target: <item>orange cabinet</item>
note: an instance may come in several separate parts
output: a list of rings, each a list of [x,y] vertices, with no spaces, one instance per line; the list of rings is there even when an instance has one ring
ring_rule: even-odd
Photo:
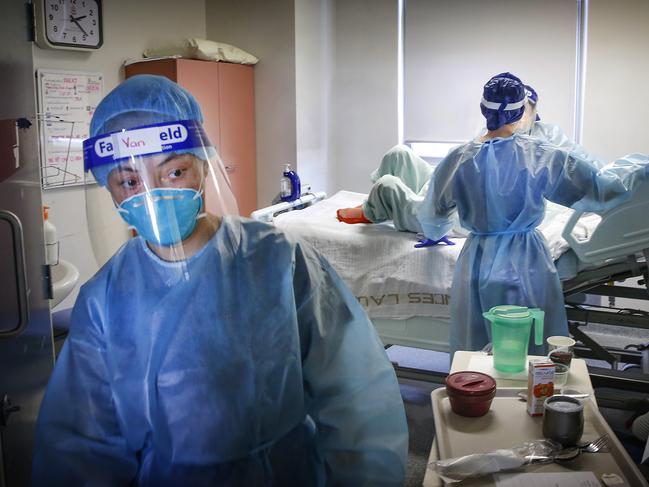
[[[223,161],[238,204],[240,215],[247,216],[256,209],[256,160],[254,106],[254,87],[253,66],[187,59],[165,59],[134,63],[125,67],[126,78],[139,74],[152,74],[163,75],[176,82],[193,94],[200,104],[204,118],[204,127],[208,136],[217,149]],[[209,186],[206,191],[209,200]]]

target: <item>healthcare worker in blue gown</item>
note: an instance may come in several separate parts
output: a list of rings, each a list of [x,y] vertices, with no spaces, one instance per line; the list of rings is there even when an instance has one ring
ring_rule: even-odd
[[[372,186],[367,198],[360,207],[342,208],[337,211],[338,220],[349,224],[368,223],[379,223],[390,219],[396,230],[417,233],[422,233],[421,223],[418,218],[418,211],[425,198],[434,167],[416,155],[410,147],[403,145],[396,145],[385,153],[378,168],[371,174]],[[528,119],[522,120],[520,133],[525,131],[521,127],[529,127],[527,134],[573,152],[599,166],[603,166],[605,161],[587,153],[583,147],[569,139],[560,127],[554,124],[542,122],[538,114],[538,94],[530,85],[524,85],[527,97],[525,115]],[[452,234],[456,237],[463,237],[467,234],[455,223]],[[414,246],[427,246],[421,243]]]
[[[490,326],[481,313],[494,306],[507,304],[542,308],[545,312],[545,335],[567,335],[568,331],[559,277],[543,237],[536,229],[543,217],[546,199],[562,205],[588,211],[603,212],[624,201],[645,178],[648,158],[637,153],[626,156],[601,169],[580,151],[560,146],[529,134],[533,118],[526,115],[526,90],[520,79],[509,73],[500,73],[484,85],[481,110],[486,119],[488,132],[485,136],[455,148],[442,160],[432,176],[426,196],[417,214],[425,234],[430,240],[439,240],[451,229],[455,211],[462,225],[470,232],[457,262],[451,293],[451,351],[482,349],[491,339]],[[543,353],[543,349],[530,345],[531,353]]]
[[[250,486],[401,485],[404,479],[408,439],[404,408],[395,374],[380,341],[360,305],[323,257],[308,245],[293,240],[271,226],[226,214],[233,198],[222,163],[203,129],[201,111],[192,95],[164,77],[141,75],[126,80],[103,99],[92,117],[90,138],[84,142],[85,165],[100,186],[105,186],[123,219],[138,232],[82,288],[73,311],[70,333],[61,352],[42,403],[37,426],[33,475],[34,486]],[[89,221],[92,230],[101,231],[102,223]],[[93,194],[102,188],[88,187]]]

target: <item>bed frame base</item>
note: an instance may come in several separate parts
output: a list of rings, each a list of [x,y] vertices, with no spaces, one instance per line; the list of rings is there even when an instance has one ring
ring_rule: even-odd
[[[649,340],[645,343],[630,343],[622,349],[601,345],[584,331],[591,322],[600,324],[649,330],[649,311],[644,310],[587,305],[571,303],[569,298],[578,293],[589,295],[630,299],[645,303],[649,302],[649,252],[646,248],[642,253],[634,254],[621,261],[602,266],[594,270],[581,272],[573,279],[563,283],[570,334],[580,343],[575,349],[577,356],[599,360],[609,363],[610,368],[589,366],[592,384],[596,387],[610,387],[628,390],[645,391],[649,389]],[[633,277],[641,277],[640,283],[644,288],[636,288],[611,284]],[[626,364],[621,370],[620,364]]]

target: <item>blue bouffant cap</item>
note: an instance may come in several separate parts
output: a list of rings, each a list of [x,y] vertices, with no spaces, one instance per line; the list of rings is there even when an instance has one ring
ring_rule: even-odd
[[[105,96],[96,108],[90,123],[90,137],[136,127],[161,123],[185,120],[203,121],[203,116],[199,105],[193,95],[176,83],[163,76],[151,75],[137,75],[127,79]],[[100,185],[106,186],[108,175],[118,164],[109,164],[92,168],[93,175]],[[205,158],[205,151],[203,149],[195,151],[198,158]],[[212,148],[207,153],[211,156],[217,152]],[[186,152],[194,152],[190,149]]]
[[[528,100],[535,107],[538,102],[538,95],[536,91],[529,85],[524,85],[524,86]],[[539,115],[537,113],[535,121],[539,121],[540,119]]]
[[[481,102],[481,111],[486,119],[488,130],[496,130],[504,125],[514,123],[524,115],[526,95],[524,85],[519,78],[510,73],[504,72],[492,77],[484,86],[483,95]]]
[[[101,134],[141,126],[180,120],[194,120],[202,122],[203,118],[199,105],[193,95],[176,83],[163,76],[151,75],[136,75],[124,81],[103,98],[97,107],[93,115],[90,126],[90,137]]]

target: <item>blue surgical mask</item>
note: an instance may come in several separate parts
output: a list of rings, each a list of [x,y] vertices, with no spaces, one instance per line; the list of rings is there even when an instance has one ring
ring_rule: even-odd
[[[190,236],[194,229],[202,206],[201,191],[187,188],[156,188],[146,192],[135,195],[125,200],[119,205],[118,210],[123,219],[130,225],[136,229],[138,233],[149,242],[161,246],[170,246],[178,243]]]

